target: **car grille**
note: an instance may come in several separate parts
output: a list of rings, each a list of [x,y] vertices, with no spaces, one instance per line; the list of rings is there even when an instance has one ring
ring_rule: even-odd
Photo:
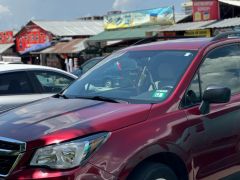
[[[26,149],[26,144],[22,142],[6,138],[0,137],[0,177],[7,177],[15,167],[20,158],[25,151]]]
[[[12,168],[12,167],[17,159],[17,156],[0,156],[0,174],[3,175],[7,175],[10,171]]]
[[[20,151],[20,148],[19,144],[17,144],[9,142],[1,141],[0,139],[0,149],[8,150],[19,151]]]

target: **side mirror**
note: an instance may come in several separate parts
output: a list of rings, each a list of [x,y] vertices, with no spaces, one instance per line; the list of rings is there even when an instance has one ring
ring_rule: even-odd
[[[208,114],[210,111],[210,104],[226,103],[230,101],[231,94],[231,90],[230,89],[226,87],[214,86],[210,86],[204,91],[203,95],[202,102],[199,109],[200,109],[201,114]]]

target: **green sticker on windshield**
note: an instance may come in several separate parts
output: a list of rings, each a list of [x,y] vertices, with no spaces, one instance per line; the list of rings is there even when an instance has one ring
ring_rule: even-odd
[[[162,99],[166,97],[168,92],[168,90],[156,90],[153,94],[153,96],[151,97],[156,98],[161,98]]]

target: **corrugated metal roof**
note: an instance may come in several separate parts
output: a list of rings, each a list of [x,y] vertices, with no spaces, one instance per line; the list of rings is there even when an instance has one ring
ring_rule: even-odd
[[[73,21],[31,21],[42,28],[47,31],[50,32],[56,36],[92,36],[104,31],[103,22],[104,21],[91,21],[93,20],[86,21],[80,20],[77,20]]]
[[[167,28],[160,30],[158,31],[182,31],[193,30],[202,29],[206,29],[206,26],[211,24],[215,22],[215,20],[209,20],[209,21],[193,22],[183,23],[175,24]]]
[[[15,44],[11,43],[9,44],[0,44],[0,54],[1,54],[8,49],[14,45]]]
[[[240,6],[240,1],[238,0],[218,0],[221,2],[232,5],[236,6]]]
[[[55,45],[40,52],[42,54],[50,54],[67,53],[78,53],[85,49],[86,47],[85,48],[85,43],[86,39],[74,39],[68,42],[59,42],[55,44]]]
[[[158,25],[153,25],[155,26],[149,26],[137,28],[119,29],[117,30],[105,31],[95,36],[89,38],[89,40],[94,41],[108,41],[123,40],[140,39],[146,37],[146,32],[150,32],[155,29],[161,29],[162,26]]]
[[[206,28],[223,28],[227,27],[240,26],[240,18],[238,17],[236,18],[231,18],[218,21],[215,23],[207,26]]]

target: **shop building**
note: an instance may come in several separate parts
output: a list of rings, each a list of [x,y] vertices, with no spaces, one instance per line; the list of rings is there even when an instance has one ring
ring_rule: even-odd
[[[63,21],[34,21],[36,20],[28,22],[26,26],[22,28],[16,36],[16,43],[17,51],[26,63],[31,63],[35,64],[48,65],[60,68],[65,70],[65,66],[64,64],[66,59],[78,58],[80,51],[76,52],[76,51],[68,53],[69,52],[61,51],[62,46],[71,46],[71,42],[73,45],[76,41],[82,45],[84,40],[99,33],[103,31],[103,22],[100,20],[85,20]],[[59,49],[58,51],[47,50],[48,48]],[[45,53],[41,52],[46,49]],[[64,45],[61,44],[64,43]]]
[[[79,38],[71,39],[73,38],[67,39],[66,38],[60,40],[56,43],[50,47],[38,52],[33,52],[30,54],[37,54],[45,58],[41,58],[45,60],[43,60],[42,64],[45,65],[62,69],[68,70],[67,66],[70,66],[76,68],[86,60],[88,58],[85,56],[83,57],[84,52],[88,46],[87,47],[86,40],[86,39]]]
[[[185,2],[181,4],[183,10],[185,14],[190,15],[192,15],[192,8],[193,4],[192,0],[186,0]]]
[[[155,29],[155,31],[151,31],[159,34],[166,33],[173,33],[177,36],[182,36],[205,37],[211,37],[216,35],[217,33],[239,29],[239,25],[240,7],[240,1],[232,0],[193,0],[191,1],[187,1],[182,5],[187,13],[191,12],[192,22],[182,23],[175,24],[163,30],[161,29]]]
[[[220,14],[221,19],[237,17],[239,17],[240,13],[240,8],[239,10],[240,2],[239,0],[186,0],[185,2],[181,4],[181,5],[183,9],[186,14],[192,14],[194,10],[194,8],[200,4],[203,4],[199,6],[205,6],[205,8],[200,8],[200,14],[202,11],[205,15],[206,17],[207,15],[208,17],[209,3],[211,7],[212,5],[218,8],[217,11],[219,11],[219,16]],[[199,16],[198,12],[195,16]],[[208,7],[208,8],[206,8],[206,4]]]
[[[3,31],[5,32],[0,32],[0,61],[4,60],[4,57],[9,56],[14,57],[19,55],[16,53],[16,49],[14,41],[14,35],[17,33],[14,31]]]

